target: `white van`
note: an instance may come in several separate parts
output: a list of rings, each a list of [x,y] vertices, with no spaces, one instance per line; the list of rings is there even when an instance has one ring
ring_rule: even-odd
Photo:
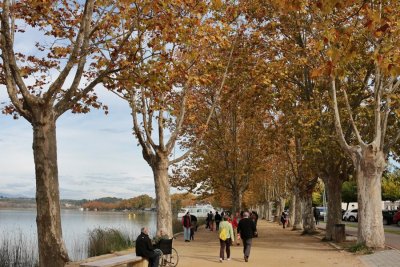
[[[211,211],[215,214],[215,210],[212,205],[208,204],[204,204],[206,205],[201,205],[189,206],[181,209],[178,213],[178,218],[182,218],[188,211],[191,215],[193,215],[199,218],[206,218],[208,213]]]

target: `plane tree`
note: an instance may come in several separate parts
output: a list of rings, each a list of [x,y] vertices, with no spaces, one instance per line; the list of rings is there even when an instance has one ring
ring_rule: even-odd
[[[265,49],[272,50],[274,55],[270,60],[271,68],[275,70],[273,85],[277,88],[277,98],[275,106],[279,128],[277,132],[287,137],[287,159],[290,163],[291,169],[295,178],[292,183],[292,189],[295,196],[302,195],[305,208],[302,212],[300,202],[296,202],[296,214],[293,227],[301,228],[300,217],[304,218],[305,228],[311,228],[312,233],[311,194],[318,177],[323,178],[330,197],[328,219],[327,236],[331,236],[332,227],[341,220],[340,202],[340,187],[343,180],[348,174],[348,161],[343,153],[337,152],[338,145],[331,133],[334,125],[327,90],[330,85],[314,76],[314,72],[324,61],[320,59],[317,47],[322,30],[318,25],[323,18],[316,15],[320,9],[317,4],[307,1],[293,1],[289,2],[271,1],[271,5],[267,6],[256,3],[249,15],[255,18],[259,23],[258,29],[265,43]],[[277,14],[272,20],[268,18],[270,13]],[[354,106],[361,102],[354,102]]]
[[[232,69],[227,78],[225,86],[221,94],[221,99],[211,118],[209,128],[201,143],[183,165],[175,169],[173,183],[180,188],[206,195],[211,194],[216,198],[229,196],[229,203],[233,212],[243,210],[243,204],[252,204],[245,201],[245,194],[250,194],[249,187],[251,181],[263,174],[265,169],[263,165],[269,148],[266,133],[267,124],[271,119],[267,109],[271,102],[269,73],[266,67],[266,63],[254,49],[254,45],[250,37],[243,33],[237,40],[231,64]],[[208,113],[204,109],[197,115],[206,117]]]
[[[137,34],[128,40],[130,47],[120,53],[126,60],[120,63],[121,71],[115,75],[110,75],[105,82],[106,87],[129,103],[131,110],[134,134],[142,151],[143,157],[152,169],[155,187],[157,214],[157,229],[165,229],[172,237],[172,218],[169,173],[170,166],[179,162],[190,153],[189,145],[197,143],[202,137],[207,128],[210,115],[202,121],[198,120],[196,114],[199,106],[206,107],[211,115],[215,106],[214,102],[207,105],[206,97],[212,94],[216,102],[228,72],[234,46],[235,33],[230,30],[234,14],[227,18],[223,16],[225,7],[218,1],[211,5],[204,1],[188,1],[170,0],[161,2],[145,1],[135,4],[131,11],[135,13]],[[176,155],[176,150],[185,152]]]
[[[62,237],[60,214],[59,183],[57,157],[56,120],[67,111],[75,113],[87,113],[92,108],[103,108],[106,112],[108,108],[100,103],[94,91],[95,86],[114,71],[119,52],[131,32],[128,27],[122,30],[119,26],[123,20],[125,26],[129,24],[130,18],[121,14],[125,7],[111,1],[96,2],[92,0],[82,1],[16,1],[4,0],[1,4],[1,37],[0,41],[1,55],[1,83],[6,87],[11,103],[3,107],[3,113],[12,114],[15,118],[22,117],[32,125],[33,137],[33,148],[36,182],[37,225],[40,266],[64,266],[69,259]],[[42,37],[35,43],[30,43],[29,34]],[[19,50],[22,41],[31,47],[25,52]]]
[[[350,3],[343,3],[338,6],[326,5],[321,5],[321,14],[328,19],[321,25],[325,30],[324,36],[320,41],[319,49],[325,60],[325,64],[318,68],[318,72],[330,76],[330,89],[335,118],[335,127],[338,140],[342,148],[351,158],[354,166],[357,183],[359,211],[358,243],[371,247],[384,248],[385,240],[383,229],[381,206],[381,182],[382,174],[386,167],[390,150],[400,137],[398,114],[398,92],[400,85],[399,51],[398,47],[399,19],[397,15],[400,7],[398,1],[357,1]],[[351,125],[354,136],[354,140],[346,138],[342,124],[343,120],[348,121]],[[369,96],[361,102],[359,107],[354,107],[350,105],[359,94],[365,94]],[[337,92],[341,92],[340,98],[345,104],[346,114],[339,111]]]

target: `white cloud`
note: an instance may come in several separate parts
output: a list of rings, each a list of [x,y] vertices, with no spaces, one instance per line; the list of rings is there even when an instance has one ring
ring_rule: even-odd
[[[128,105],[122,100],[103,89],[99,89],[101,100],[110,106],[110,113],[106,116],[103,111],[95,110],[87,114],[81,115],[72,114],[68,112],[60,117],[57,123],[57,137],[60,192],[62,198],[80,199],[84,198],[91,199],[108,196],[127,198],[142,194],[148,194],[154,197],[154,184],[151,169],[142,157],[141,148],[137,146],[136,140],[132,134],[132,121]],[[35,193],[34,167],[32,145],[32,126],[24,119],[14,120],[9,116],[0,115],[0,192],[33,197]],[[8,101],[5,90],[0,87],[0,102]]]
[[[61,197],[75,199],[86,198],[90,199],[107,196],[121,197],[126,198],[141,194],[148,194],[154,197],[154,183],[151,169],[142,157],[141,149],[132,133],[132,123],[131,112],[127,103],[98,85],[96,92],[99,97],[99,101],[109,106],[110,113],[106,116],[102,110],[94,110],[87,114],[81,115],[75,115],[68,112],[62,115],[57,122],[57,143],[60,191]],[[19,195],[34,196],[35,192],[35,178],[32,145],[32,127],[25,119],[13,120],[10,116],[0,115],[0,192]],[[16,51],[41,56],[33,44],[38,41],[52,42],[36,30],[27,26],[25,34],[16,33]],[[0,85],[0,105],[9,101],[5,87]],[[72,73],[65,82],[66,86],[72,82]],[[57,73],[51,69],[48,75],[56,77]],[[28,83],[34,80],[26,79]]]

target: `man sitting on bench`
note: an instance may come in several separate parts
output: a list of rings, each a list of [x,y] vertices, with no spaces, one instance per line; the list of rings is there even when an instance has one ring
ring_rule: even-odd
[[[151,241],[148,235],[148,229],[147,227],[143,227],[142,229],[141,227],[141,234],[137,237],[135,246],[136,248],[136,254],[137,256],[141,256],[148,259],[149,263],[149,267],[158,267],[159,265],[160,254],[159,251],[154,249]]]

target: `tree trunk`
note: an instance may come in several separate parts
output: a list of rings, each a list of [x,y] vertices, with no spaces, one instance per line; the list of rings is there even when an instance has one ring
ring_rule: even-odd
[[[58,171],[57,158],[56,129],[55,120],[53,115],[44,116],[41,111],[35,120],[32,122],[33,130],[33,147],[35,167],[36,181],[37,225],[39,253],[39,267],[45,267],[52,266],[56,267],[65,266],[65,263],[69,261],[68,254],[62,236],[59,193]]]
[[[281,207],[281,205],[279,201],[277,201],[279,200],[275,201],[276,212],[275,221],[276,222],[279,224],[281,224],[280,220],[280,216],[282,212]]]
[[[272,221],[272,216],[273,218],[272,211],[272,202],[270,201],[268,201],[267,212],[267,219],[268,221]]]
[[[303,229],[302,220],[303,207],[302,206],[301,199],[299,196],[299,190],[297,189],[295,189],[295,200],[296,198],[295,204],[295,208],[293,224],[293,230],[301,230]]]
[[[170,192],[170,186],[168,172],[169,161],[168,160],[168,154],[160,152],[156,154],[156,159],[152,167],[154,177],[156,198],[157,216],[157,230],[163,229],[167,232],[169,237],[173,236],[172,218],[172,214]]]
[[[381,176],[386,164],[385,158],[383,152],[378,150],[373,144],[369,144],[365,149],[362,149],[362,154],[354,160],[355,164],[358,187],[358,243],[364,244],[368,247],[377,248],[383,248],[385,245],[385,239],[383,226],[382,209],[381,186]]]
[[[307,191],[306,197],[305,195],[302,199],[304,209],[303,210],[303,218],[302,216],[303,222],[303,233],[306,234],[312,234],[316,231],[314,219],[312,211],[312,200],[311,193],[308,193]]]
[[[295,209],[296,201],[296,197],[293,195],[290,202],[289,211],[289,219],[287,227],[292,227],[294,225],[295,215]]]
[[[285,208],[286,200],[285,198],[280,197],[281,212],[283,212]]]
[[[235,212],[240,212],[242,209],[242,192],[241,194],[240,190],[232,190],[232,204],[233,214],[237,213]]]
[[[262,214],[258,215],[260,216],[266,220],[269,220],[269,216],[270,218],[269,213],[270,209],[269,208],[269,202],[267,199],[262,205]]]
[[[333,240],[333,234],[335,230],[335,224],[341,224],[342,220],[341,203],[341,180],[338,175],[334,176],[332,175],[327,178],[325,182],[329,201],[328,200],[327,219],[325,239],[328,240]]]
[[[278,215],[278,221],[281,226],[281,222],[280,217],[282,213],[283,212],[284,212],[286,200],[285,198],[280,197],[279,200],[280,209],[280,213]]]

